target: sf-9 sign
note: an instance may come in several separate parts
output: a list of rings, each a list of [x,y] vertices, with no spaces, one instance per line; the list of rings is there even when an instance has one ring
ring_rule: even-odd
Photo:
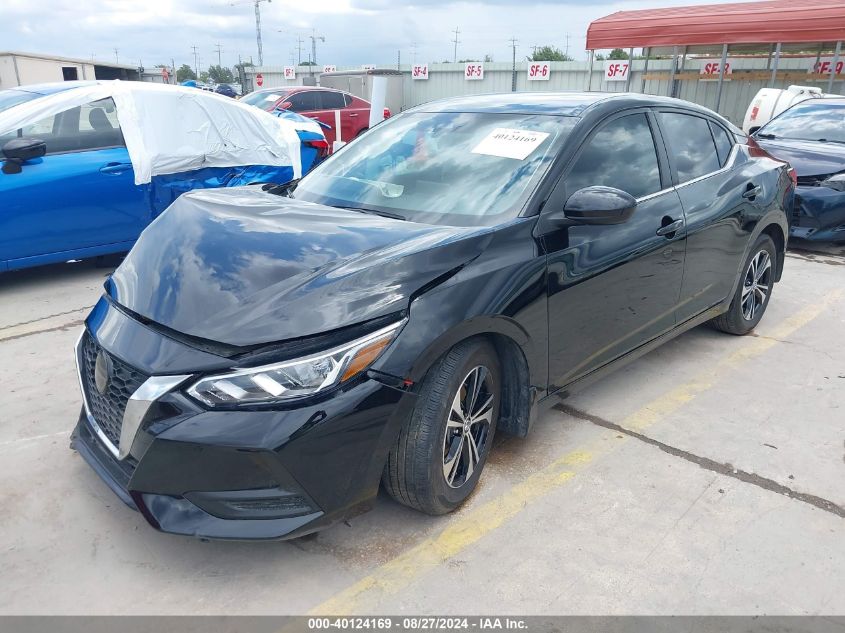
[[[474,62],[476,63],[465,63],[465,80],[482,80],[484,75],[483,63]]]
[[[529,64],[527,77],[528,81],[549,80],[551,72],[550,63],[548,62],[533,62]]]
[[[627,81],[629,73],[630,63],[628,60],[606,60],[604,68],[604,80],[608,82],[615,81]]]
[[[427,64],[417,64],[412,67],[412,78],[415,80],[427,80],[429,77],[429,70]]]

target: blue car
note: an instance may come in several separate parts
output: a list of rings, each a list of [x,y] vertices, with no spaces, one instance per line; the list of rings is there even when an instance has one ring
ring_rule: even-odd
[[[190,91],[204,101],[195,111],[204,114],[210,103],[223,117],[198,114],[195,120],[176,119],[166,122],[165,129],[151,132],[143,127],[145,112],[138,116],[140,129],[130,132],[120,123],[115,98],[84,99],[112,82],[65,82],[22,87],[0,91],[0,231],[0,272],[33,266],[129,251],[141,232],[181,194],[194,189],[286,182],[295,176],[291,161],[250,160],[248,164],[230,164],[234,153],[225,141],[232,125],[218,125],[222,140],[209,135],[209,147],[198,147],[193,155],[169,155],[163,166],[155,164],[162,156],[151,149],[141,160],[149,163],[153,173],[147,182],[138,183],[137,159],[130,156],[131,143],[142,144],[154,136],[176,136],[214,128],[221,121],[244,121],[237,147],[248,153],[251,147],[270,147],[264,154],[272,156],[273,148],[267,141],[273,131],[250,142],[251,129],[263,126],[263,132],[279,124],[273,121],[252,125],[253,109],[215,94]],[[307,126],[296,127],[288,155],[299,152],[302,174],[308,171],[325,149],[325,137]],[[165,103],[172,90],[175,99],[183,88],[120,81],[122,92],[137,91],[155,96],[153,103]],[[33,113],[26,124],[4,129],[5,122],[25,120],[29,110]],[[68,108],[56,103],[66,100]]]

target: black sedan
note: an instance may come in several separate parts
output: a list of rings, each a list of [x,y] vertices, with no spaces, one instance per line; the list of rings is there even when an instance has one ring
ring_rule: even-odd
[[[794,220],[791,227],[792,237],[816,241],[845,242],[845,99],[827,98],[805,101],[787,110],[754,133],[754,140],[772,156],[788,162],[797,171],[797,183]]]
[[[428,103],[388,120],[339,151],[298,182],[275,186],[193,192],[183,195],[145,231],[130,254],[106,283],[105,293],[87,320],[76,350],[84,403],[72,444],[117,494],[161,531],[213,538],[256,539],[300,536],[371,507],[381,484],[397,501],[432,515],[451,512],[468,497],[479,481],[496,431],[525,437],[541,411],[559,397],[699,324],[709,322],[727,333],[746,334],[759,323],[781,274],[794,186],[785,163],[771,159],[725,119],[694,104],[646,95],[558,94],[487,95]]]

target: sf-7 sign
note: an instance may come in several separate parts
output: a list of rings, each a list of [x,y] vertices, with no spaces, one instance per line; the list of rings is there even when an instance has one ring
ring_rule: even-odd
[[[617,81],[627,81],[629,75],[630,63],[628,60],[606,60],[604,68],[604,80],[608,82]]]

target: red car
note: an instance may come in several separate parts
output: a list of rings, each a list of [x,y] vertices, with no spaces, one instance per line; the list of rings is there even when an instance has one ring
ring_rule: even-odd
[[[316,120],[324,124],[324,133],[331,149],[335,140],[348,142],[364,131],[368,129],[371,103],[344,91],[326,88],[306,86],[291,87],[267,88],[255,91],[243,97],[241,101],[271,112],[277,109],[286,109]],[[386,107],[384,113],[385,119],[391,115]],[[338,122],[340,130],[338,135]]]

